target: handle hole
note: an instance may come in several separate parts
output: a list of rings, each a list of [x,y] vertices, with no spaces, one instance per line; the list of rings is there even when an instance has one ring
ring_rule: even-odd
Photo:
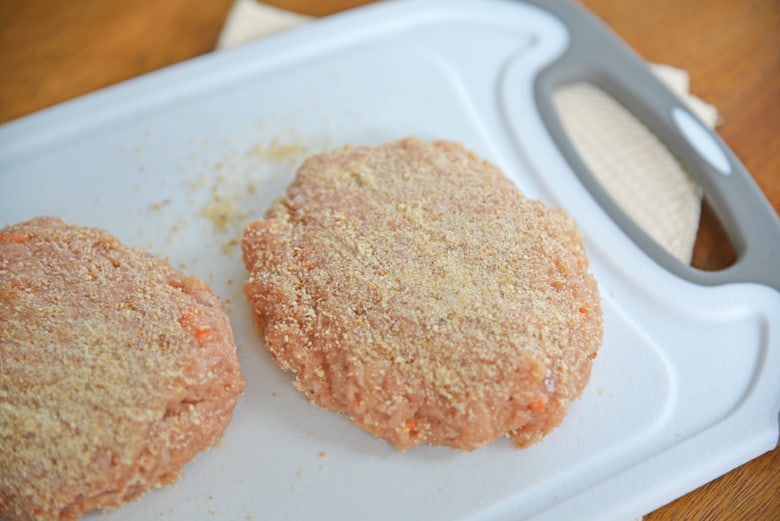
[[[639,118],[608,93],[590,82],[580,81],[560,85],[554,90],[552,100],[563,130],[586,171],[575,168],[582,181],[610,215],[640,247],[645,239],[639,240],[622,223],[628,218],[647,235],[650,240],[680,262],[702,270],[721,270],[737,262],[736,250],[716,214],[708,203],[702,189],[669,149]],[[604,195],[610,199],[612,204],[604,204]],[[610,211],[616,206],[620,211]]]
[[[691,266],[704,271],[715,271],[727,268],[735,263],[737,259],[737,252],[716,213],[705,197],[702,202],[702,208],[696,240],[694,245]]]

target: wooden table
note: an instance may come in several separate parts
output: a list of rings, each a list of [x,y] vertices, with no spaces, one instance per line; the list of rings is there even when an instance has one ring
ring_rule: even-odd
[[[204,3],[187,0],[82,0],[66,2],[51,0],[3,0],[0,4],[0,114],[1,123],[146,72],[211,51],[232,0],[210,0]],[[717,130],[750,171],[774,208],[780,212],[780,2],[773,0],[657,0],[649,3],[636,0],[583,0],[585,4],[649,61],[672,64],[690,71],[692,92],[718,107],[724,122]],[[780,520],[780,449],[776,449],[648,515],[647,521],[688,520]],[[735,255],[711,211],[705,208],[693,264],[703,269],[716,269],[732,263]],[[367,0],[272,0],[267,3],[313,15],[324,15],[362,3]]]

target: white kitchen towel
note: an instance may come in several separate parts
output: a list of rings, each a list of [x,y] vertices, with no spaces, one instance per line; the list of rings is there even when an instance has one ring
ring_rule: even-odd
[[[311,17],[276,8],[253,0],[236,0],[227,15],[216,45],[217,50],[237,46],[270,34],[293,27],[312,20]]]
[[[632,114],[602,90],[589,83],[574,83],[561,88],[554,94],[554,101],[565,129],[586,165],[616,202],[657,242],[683,263],[690,263],[699,223],[702,191],[667,148]],[[216,48],[232,47],[310,21],[311,17],[289,12],[251,0],[236,0],[227,17]],[[666,65],[651,65],[652,69],[706,125],[714,128],[718,119],[716,109],[690,94],[688,76],[685,71]]]

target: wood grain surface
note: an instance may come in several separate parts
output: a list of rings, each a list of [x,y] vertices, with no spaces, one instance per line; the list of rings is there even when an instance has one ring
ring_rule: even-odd
[[[82,0],[66,2],[53,0],[2,0],[0,10],[0,124],[126,79],[212,51],[232,0],[210,0],[204,3],[187,0]],[[583,0],[584,4],[649,61],[671,64],[689,71],[693,93],[718,107],[724,121],[717,130],[746,166],[776,211],[780,212],[780,0]],[[780,449],[775,449],[646,516],[647,521],[695,520],[780,520]],[[733,262],[735,255],[713,212],[705,207],[694,255],[694,265],[703,269],[719,269]],[[268,0],[270,4],[319,17],[360,4],[366,0]]]

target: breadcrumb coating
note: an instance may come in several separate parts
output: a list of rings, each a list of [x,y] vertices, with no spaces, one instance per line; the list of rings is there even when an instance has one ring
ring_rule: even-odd
[[[142,251],[126,247],[106,231],[74,225],[54,217],[41,217],[0,230],[0,512],[0,517],[11,520],[72,520],[93,509],[112,509],[154,487],[176,481],[182,466],[220,437],[231,418],[236,399],[244,387],[230,324],[219,300],[203,280],[176,272],[169,263]]]
[[[495,166],[455,143],[410,138],[380,146],[348,146],[308,158],[283,197],[245,229],[242,245],[245,266],[251,273],[244,290],[267,346],[281,367],[295,374],[295,385],[320,407],[344,413],[365,430],[403,450],[423,443],[472,450],[507,435],[520,447],[536,442],[562,421],[569,403],[583,392],[604,333],[597,282],[589,272],[586,251],[574,221],[563,212],[527,198]]]

